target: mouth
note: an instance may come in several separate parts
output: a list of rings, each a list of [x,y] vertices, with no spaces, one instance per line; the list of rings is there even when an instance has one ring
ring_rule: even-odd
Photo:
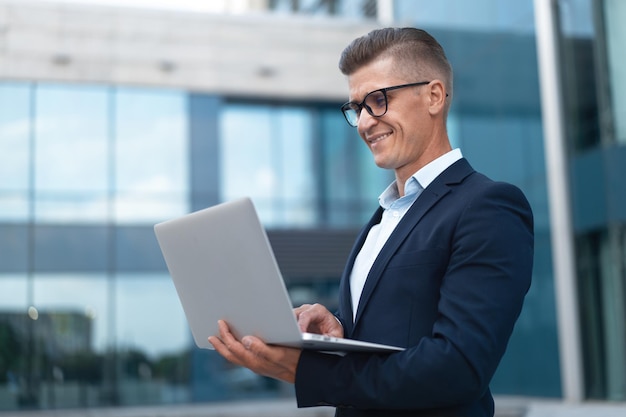
[[[375,144],[385,139],[391,135],[392,134],[388,132],[380,135],[375,135],[367,138],[367,143],[371,145]]]

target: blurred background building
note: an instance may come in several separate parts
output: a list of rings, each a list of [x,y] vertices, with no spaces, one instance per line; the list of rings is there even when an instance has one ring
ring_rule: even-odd
[[[130,7],[130,2],[0,0],[0,410],[151,405],[294,396],[290,387],[230,366],[212,352],[196,349],[151,228],[160,221],[243,195],[251,196],[259,210],[295,304],[318,301],[333,307],[345,258],[357,232],[377,205],[377,196],[391,180],[391,173],[376,168],[368,151],[338,109],[347,98],[347,84],[337,69],[338,54],[353,39],[378,26],[405,25],[425,28],[441,41],[455,70],[455,96],[449,120],[450,137],[478,171],[519,186],[526,193],[535,213],[536,248],[533,284],[508,349],[491,386],[496,395],[624,402],[626,393],[626,72],[620,61],[626,38],[626,3],[619,0],[342,0],[254,0],[189,2],[197,9],[180,10],[142,6]],[[555,47],[541,56],[544,43]]]

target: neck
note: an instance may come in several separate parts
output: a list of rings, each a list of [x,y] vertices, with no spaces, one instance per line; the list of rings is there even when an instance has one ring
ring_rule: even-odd
[[[452,148],[447,140],[444,145],[435,149],[437,150],[432,149],[424,153],[420,159],[413,164],[395,170],[396,185],[398,190],[398,192],[401,197],[405,195],[405,190],[404,190],[406,181],[413,175],[428,164],[452,150]]]

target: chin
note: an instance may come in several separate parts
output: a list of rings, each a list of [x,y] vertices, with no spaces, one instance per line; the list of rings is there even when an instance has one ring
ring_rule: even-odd
[[[380,168],[385,169],[393,169],[393,167],[389,165],[389,164],[384,161],[380,161],[375,159],[374,161],[376,165]]]

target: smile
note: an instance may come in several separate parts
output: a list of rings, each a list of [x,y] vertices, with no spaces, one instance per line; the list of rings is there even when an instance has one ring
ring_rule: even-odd
[[[371,138],[368,138],[367,142],[370,144],[373,144],[383,140],[390,136],[390,133],[387,133],[385,134]]]

